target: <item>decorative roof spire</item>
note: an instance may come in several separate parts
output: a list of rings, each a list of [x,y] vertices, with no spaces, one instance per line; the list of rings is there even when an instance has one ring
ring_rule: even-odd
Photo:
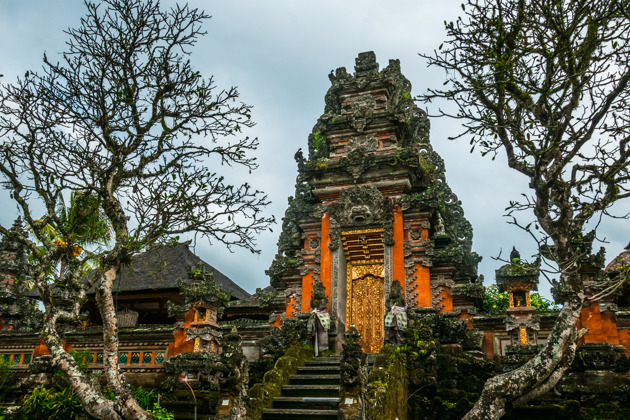
[[[373,72],[378,73],[379,64],[376,61],[376,57],[374,51],[365,52],[359,53],[358,57],[355,60],[355,71],[357,76],[361,76],[365,74]]]
[[[11,251],[17,251],[21,248],[21,244],[17,241],[8,235],[4,235],[0,241],[0,250]],[[21,217],[18,216],[15,220],[12,227],[11,226],[10,232],[15,232],[22,235],[25,235],[25,231],[23,227],[23,223]]]

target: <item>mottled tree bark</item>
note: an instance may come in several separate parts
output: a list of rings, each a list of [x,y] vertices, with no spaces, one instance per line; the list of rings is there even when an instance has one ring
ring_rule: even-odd
[[[566,301],[548,338],[542,349],[536,356],[521,367],[512,371],[493,377],[486,382],[480,398],[463,419],[468,420],[483,420],[498,419],[505,414],[506,404],[510,403],[514,406],[519,406],[551,389],[561,378],[566,369],[571,365],[577,346],[578,331],[577,324],[584,300],[584,296],[576,296]]]
[[[57,316],[53,313],[45,318],[41,334],[52,356],[53,366],[65,373],[73,389],[82,402],[87,413],[94,417],[105,420],[119,420],[123,418],[115,411],[114,402],[108,400],[96,391],[85,374],[81,371],[72,357],[63,347],[61,339],[55,327]]]
[[[108,383],[112,388],[116,397],[115,402],[120,412],[125,419],[142,420],[153,419],[153,416],[141,408],[130,392],[126,382],[122,376],[118,364],[118,352],[119,346],[116,316],[116,310],[112,295],[112,286],[118,270],[114,268],[111,268],[103,274],[102,280],[97,289],[97,302],[103,321],[103,370]]]

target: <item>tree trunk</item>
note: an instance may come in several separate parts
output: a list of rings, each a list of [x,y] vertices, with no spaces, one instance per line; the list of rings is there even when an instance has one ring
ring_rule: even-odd
[[[518,369],[490,378],[486,383],[479,399],[463,419],[468,420],[482,420],[499,419],[505,412],[505,403],[514,403],[520,405],[533,398],[539,396],[539,392],[551,389],[561,378],[563,373],[572,363],[576,348],[577,332],[577,322],[579,318],[584,300],[584,296],[572,296],[564,304],[562,309],[546,342],[540,352],[532,359]]]
[[[126,382],[120,372],[118,361],[118,337],[116,315],[116,310],[112,295],[112,288],[114,280],[117,274],[117,269],[111,268],[104,273],[101,283],[97,289],[97,302],[103,321],[103,366],[104,374],[115,395],[115,401],[122,415],[125,419],[136,420],[142,420],[153,419],[153,416],[140,407],[138,403],[132,395]]]
[[[56,317],[47,317],[44,322],[42,333],[43,338],[52,356],[53,366],[59,369],[66,374],[75,393],[80,398],[87,413],[96,418],[106,420],[120,420],[123,418],[116,412],[113,402],[105,398],[98,392],[97,392],[84,373],[80,370],[72,356],[66,352],[61,343],[61,340],[55,328]]]

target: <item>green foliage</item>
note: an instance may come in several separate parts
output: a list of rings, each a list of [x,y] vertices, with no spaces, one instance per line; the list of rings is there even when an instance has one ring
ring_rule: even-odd
[[[160,406],[156,403],[154,403],[152,409],[148,410],[154,417],[157,420],[174,420],[174,414],[170,412],[165,408]]]
[[[149,410],[156,402],[157,398],[156,391],[152,389],[148,390],[140,386],[132,390],[132,394],[142,409]]]
[[[485,288],[483,301],[480,307],[477,308],[479,311],[488,315],[493,315],[505,312],[509,306],[509,296],[507,292],[501,292],[497,286],[498,285],[492,285]],[[542,296],[539,293],[536,292],[530,293],[531,305],[539,311],[557,311],[560,309],[558,305]]]
[[[38,388],[35,388],[30,395],[25,396],[18,414],[18,418],[31,420],[35,419],[40,420],[64,420],[87,419],[88,417],[80,400],[70,387],[57,390],[46,388],[43,385]]]
[[[4,358],[0,358],[0,390],[4,389],[5,384],[11,380],[13,376],[13,371],[12,371],[10,362],[6,361]]]
[[[313,146],[316,151],[319,151],[319,148],[323,139],[323,137],[320,132],[315,132],[313,136],[314,140],[313,142]]]
[[[101,206],[101,200],[97,195],[79,191],[76,191],[71,194],[70,201],[70,206],[66,207],[62,195],[56,209],[59,218],[60,226],[60,236],[69,243],[73,243],[82,246],[94,244],[105,245],[112,239],[113,233],[110,221],[106,216]]]
[[[42,385],[22,400],[22,405],[18,413],[18,420],[29,420],[33,419],[40,420],[86,420],[90,418],[86,412],[80,400],[71,387],[66,387],[58,389],[48,388]],[[173,420],[175,415],[157,404],[157,394],[155,390],[148,390],[140,386],[132,390],[132,394],[142,408],[153,415],[157,420]],[[81,368],[86,365],[85,360],[92,356],[88,349],[81,351],[74,351],[70,352]],[[109,400],[115,400],[115,393],[110,389],[105,389],[102,394]]]
[[[509,306],[509,298],[508,293],[500,291],[497,285],[492,285],[485,288],[483,301],[482,306],[478,308],[480,312],[490,315],[492,315],[505,312]]]
[[[174,414],[170,412],[165,408],[157,404],[157,393],[155,389],[146,389],[140,386],[132,390],[132,394],[140,406],[142,408],[153,415],[156,420],[174,420]]]
[[[89,364],[93,359],[93,355],[91,351],[87,348],[83,350],[79,350],[71,349],[70,354],[74,359],[77,365],[82,372],[88,373],[89,369]]]
[[[4,401],[7,393],[12,389],[12,380],[14,373],[10,366],[11,366],[9,362],[5,361],[4,358],[0,358],[0,402]]]
[[[141,408],[152,414],[156,420],[173,420],[175,415],[157,403],[157,391],[154,389],[147,389],[140,386],[132,389],[131,393],[138,403]],[[116,397],[112,389],[103,390],[103,396],[108,399],[113,401]]]
[[[561,306],[545,298],[538,293],[531,293],[530,295],[531,303],[533,307],[540,311],[559,311]]]

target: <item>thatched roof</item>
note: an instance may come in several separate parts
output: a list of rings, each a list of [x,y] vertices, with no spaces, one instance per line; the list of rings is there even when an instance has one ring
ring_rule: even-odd
[[[608,272],[614,272],[619,271],[622,267],[626,266],[630,266],[630,250],[627,250],[621,253],[606,266],[605,271]]]
[[[200,262],[207,271],[211,271],[217,284],[234,299],[241,299],[249,297],[248,293],[225,275],[193,253],[186,244],[178,244],[174,246],[157,246],[133,256],[130,264],[124,266],[115,279],[112,289],[114,293],[159,291],[170,289],[178,289],[178,280],[182,279],[188,283],[193,282],[188,277],[188,268],[195,268]],[[36,289],[30,292],[28,296],[38,297],[40,292]],[[94,287],[88,293],[94,294]]]
[[[178,280],[182,279],[190,284],[187,269],[196,267],[200,263],[209,271],[213,272],[215,282],[226,292],[236,299],[242,299],[251,296],[247,292],[218,270],[201,259],[190,250],[187,244],[179,244],[175,246],[161,246],[152,248],[133,257],[131,264],[124,266],[114,281],[113,291],[123,292],[159,290],[178,288]]]

